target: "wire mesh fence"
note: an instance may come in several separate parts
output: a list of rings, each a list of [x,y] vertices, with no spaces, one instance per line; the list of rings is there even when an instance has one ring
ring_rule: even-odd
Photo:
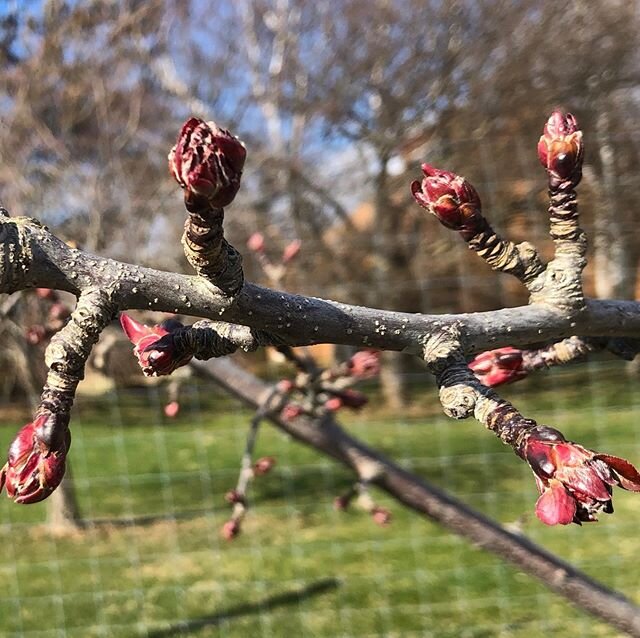
[[[617,632],[576,610],[524,574],[378,494],[373,496],[392,511],[392,525],[378,528],[357,506],[344,512],[334,510],[333,499],[349,488],[355,478],[350,473],[269,427],[262,428],[256,453],[276,456],[277,468],[251,485],[249,512],[241,535],[229,543],[219,533],[231,510],[223,496],[235,483],[251,413],[206,383],[195,381],[184,389],[181,412],[175,420],[165,417],[163,387],[112,390],[79,398],[73,422],[72,474],[81,513],[80,527],[60,533],[46,526],[46,503],[23,508],[3,500],[0,505],[0,575],[5,586],[0,593],[0,635],[12,636],[470,636],[527,636],[571,630],[579,635],[616,636]],[[519,530],[596,578],[638,601],[640,585],[634,565],[640,509],[631,494],[618,494],[615,514],[594,525],[546,528],[532,516],[536,492],[530,472],[513,454],[474,422],[453,422],[441,416],[432,380],[417,373],[409,378],[413,399],[406,416],[385,412],[374,384],[368,388],[373,404],[364,412],[344,418],[348,430],[511,529]],[[636,459],[640,457],[640,436],[634,428],[640,405],[635,379],[618,363],[599,361],[584,366],[548,372],[510,387],[506,393],[525,411],[590,447]],[[6,446],[26,416],[7,408],[0,436]]]

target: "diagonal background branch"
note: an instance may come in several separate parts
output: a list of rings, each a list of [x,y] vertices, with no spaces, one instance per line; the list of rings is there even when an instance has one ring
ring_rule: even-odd
[[[383,490],[399,502],[516,566],[585,611],[598,617],[632,636],[640,636],[640,609],[629,600],[599,583],[524,537],[510,532],[427,481],[405,470],[344,431],[332,417],[325,417],[321,423],[303,416],[288,421],[272,412],[266,416],[275,426],[313,449],[333,458]],[[271,391],[271,386],[244,370],[228,359],[213,359],[206,362],[195,362],[191,364],[197,371],[252,408],[258,408]]]

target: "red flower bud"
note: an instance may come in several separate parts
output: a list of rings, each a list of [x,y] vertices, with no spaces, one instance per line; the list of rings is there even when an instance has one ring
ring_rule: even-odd
[[[285,248],[283,252],[282,259],[282,264],[287,264],[295,258],[299,253],[301,248],[302,242],[297,239],[288,244]]]
[[[278,382],[277,387],[278,391],[282,393],[289,393],[296,387],[293,381],[287,379],[283,379]]]
[[[164,414],[169,418],[175,418],[178,414],[180,410],[180,405],[178,401],[172,401],[165,405],[164,410]]]
[[[514,382],[527,376],[528,372],[523,369],[523,360],[521,350],[511,347],[504,347],[494,350],[484,352],[475,357],[468,365],[475,375],[485,386],[494,387],[504,384]]]
[[[597,453],[564,439],[560,433],[553,429],[540,426],[531,433],[524,446],[524,456],[535,474],[538,489],[541,495],[536,504],[536,514],[541,521],[548,525],[576,523],[596,521],[598,512],[613,513],[612,486],[616,485],[626,490],[640,491],[640,473],[627,461],[618,457]]]
[[[40,501],[48,497],[60,483],[64,475],[66,455],[70,446],[70,434],[67,429],[63,438],[54,445],[47,446],[42,435],[49,418],[48,414],[43,414],[22,428],[10,446],[7,462],[0,472],[0,491],[6,486],[7,495],[17,503],[28,504]]]
[[[150,327],[140,323],[124,313],[120,313],[120,321],[123,329],[128,338],[134,345],[134,352],[145,376],[159,376],[171,374],[175,369],[188,363],[192,359],[191,355],[177,353],[175,343],[171,332],[161,325]],[[175,322],[177,326],[181,327],[180,322]]]
[[[276,463],[276,459],[271,456],[266,457],[262,457],[256,461],[253,467],[253,471],[255,476],[265,475],[274,467]]]
[[[235,503],[245,504],[245,497],[236,490],[233,489],[226,492],[225,497],[224,497],[227,502],[231,504],[237,504]]]
[[[344,496],[339,496],[335,498],[333,504],[335,510],[340,511],[345,511],[348,507],[353,497],[349,495],[342,495]]]
[[[547,171],[553,184],[557,185],[563,181],[569,180],[575,183],[580,180],[584,148],[582,133],[578,128],[577,122],[574,116],[570,114],[563,115],[561,111],[555,110],[545,125],[543,133],[538,144],[538,156],[543,166]]]
[[[35,291],[36,296],[41,299],[55,300],[57,297],[57,293],[55,290],[47,288],[36,288]]]
[[[349,389],[341,391],[332,391],[334,395],[325,402],[324,407],[329,411],[334,412],[338,410],[342,407],[347,407],[356,410],[361,409],[368,402],[368,398],[363,394],[354,390]]]
[[[47,337],[47,332],[46,328],[42,325],[35,325],[26,330],[25,336],[28,342],[33,345],[37,345],[43,341]]]
[[[376,506],[371,511],[372,518],[375,523],[380,526],[386,526],[390,524],[392,519],[392,516],[390,511],[384,508]]]
[[[220,128],[213,122],[205,122],[197,118],[190,118],[182,127],[176,144],[169,153],[169,169],[181,187],[187,191],[188,196],[204,197],[212,206],[221,207],[229,205],[237,194],[246,156],[246,149],[240,140],[225,130]]]
[[[251,235],[247,241],[247,246],[251,251],[256,252],[263,252],[265,248],[265,242],[264,237],[260,232],[256,232]]]
[[[303,410],[301,406],[291,403],[287,403],[283,408],[281,412],[282,418],[286,420],[291,420],[296,418],[302,414]]]
[[[57,321],[64,320],[68,318],[71,314],[71,309],[65,304],[60,302],[56,302],[51,305],[48,315],[50,320]]]
[[[474,187],[462,177],[450,172],[437,169],[425,163],[421,166],[424,174],[423,182],[415,181],[411,183],[411,193],[418,204],[436,216],[445,227],[459,231],[474,232],[482,218],[480,198]]]
[[[226,522],[221,529],[221,534],[224,539],[228,541],[232,540],[238,536],[241,530],[240,526],[240,522],[232,519]]]
[[[326,401],[324,405],[325,409],[331,412],[336,412],[344,406],[342,399],[336,396],[337,397],[332,397]]]
[[[350,359],[348,363],[349,369],[349,373],[353,376],[360,379],[367,379],[372,378],[378,375],[380,371],[380,352],[373,350],[364,350],[355,353]]]

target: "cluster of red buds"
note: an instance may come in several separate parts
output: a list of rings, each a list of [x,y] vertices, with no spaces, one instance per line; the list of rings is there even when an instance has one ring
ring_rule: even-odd
[[[64,475],[66,458],[71,442],[69,430],[65,430],[64,437],[52,442],[48,436],[50,415],[42,414],[36,417],[34,421],[26,425],[21,429],[9,448],[8,461],[0,472],[0,491],[5,488],[9,498],[20,504],[29,504],[41,501],[48,497],[59,485]]]
[[[419,205],[435,216],[447,228],[461,232],[465,238],[472,236],[476,233],[479,226],[483,221],[480,198],[474,187],[464,178],[451,172],[438,169],[426,163],[422,165],[423,177],[422,181],[413,181],[411,185],[411,191],[414,198]]]
[[[259,458],[252,466],[243,468],[240,472],[238,483],[236,488],[228,491],[225,495],[225,501],[232,505],[233,509],[231,519],[225,522],[220,531],[221,535],[224,539],[229,541],[234,539],[240,534],[242,527],[242,522],[248,510],[248,503],[246,493],[250,481],[258,477],[266,475],[273,469],[276,464],[276,459],[271,456]],[[245,452],[246,456],[250,452]]]
[[[173,332],[183,327],[181,323],[174,320],[150,327],[137,321],[125,313],[121,313],[120,322],[124,332],[134,346],[134,352],[145,376],[158,376],[169,375],[176,369],[187,364],[192,359],[191,355],[179,352],[174,341]]]
[[[46,288],[36,288],[35,293],[36,297],[43,302],[48,305],[44,322],[32,325],[25,332],[25,336],[28,342],[33,345],[37,345],[45,342],[65,325],[71,314],[71,308],[61,300],[58,292],[52,289]]]
[[[286,245],[278,263],[272,262],[266,251],[266,241],[262,233],[256,232],[251,235],[247,241],[247,248],[254,253],[271,286],[279,286],[287,271],[287,267],[299,254],[303,243],[298,239],[292,241]]]
[[[291,400],[282,407],[281,416],[287,420],[291,420],[303,414],[313,417],[318,417],[327,412],[335,412],[343,408],[359,410],[369,401],[366,395],[350,387],[363,380],[372,378],[378,375],[380,370],[380,353],[373,350],[365,350],[355,353],[348,361],[327,369],[318,369],[313,366],[307,366],[304,359],[297,359],[298,372],[294,380],[283,379],[278,383],[279,393]]]
[[[170,171],[178,183],[185,191],[185,197],[188,202],[194,198],[206,200],[210,206],[221,208],[230,204],[237,194],[246,158],[246,150],[241,141],[226,130],[220,128],[213,122],[206,122],[197,118],[189,118],[182,127],[175,146],[171,150],[168,157]]]
[[[582,133],[578,128],[577,121],[573,115],[569,114],[564,115],[561,111],[555,110],[548,120],[538,144],[538,156],[543,166],[548,172],[551,185],[557,188],[563,181],[575,185],[580,179],[584,148]]]
[[[597,453],[565,439],[556,429],[538,425],[528,436],[523,446],[522,455],[533,470],[540,495],[536,505],[536,514],[543,523],[550,525],[588,522],[596,521],[598,512],[613,513],[612,486],[616,485],[627,490],[640,491],[640,475],[634,466],[624,459],[607,454]]]
[[[528,371],[524,369],[522,351],[516,348],[510,347],[504,347],[497,349],[484,352],[476,356],[468,365],[480,382],[489,387],[494,387],[517,381],[524,378],[528,375]]]

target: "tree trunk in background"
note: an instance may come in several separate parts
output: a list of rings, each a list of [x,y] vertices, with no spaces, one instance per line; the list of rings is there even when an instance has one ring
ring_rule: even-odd
[[[415,312],[418,308],[406,308],[406,299],[401,282],[410,278],[408,270],[402,267],[402,261],[397,258],[403,253],[397,237],[400,214],[396,215],[389,194],[387,167],[388,159],[380,152],[380,167],[375,179],[375,189],[374,200],[375,204],[374,217],[373,249],[372,254],[376,255],[377,264],[376,273],[377,305],[382,304],[384,299],[384,306],[393,310]],[[383,352],[380,377],[381,389],[386,405],[392,409],[398,409],[405,405],[408,397],[405,376],[404,356],[398,352]]]
[[[400,352],[387,351],[382,353],[382,363],[380,373],[381,390],[387,407],[394,410],[400,409],[406,404],[407,396],[407,392],[405,376],[404,355]]]
[[[79,526],[80,514],[75,492],[69,461],[67,461],[67,467],[65,476],[58,488],[52,493],[47,502],[47,526],[53,530],[60,531],[73,530]]]
[[[629,240],[630,235],[624,227],[625,216],[621,214],[617,191],[616,172],[614,150],[611,142],[609,117],[604,104],[597,121],[596,131],[599,148],[599,157],[602,169],[601,177],[593,175],[600,203],[598,213],[595,217],[594,260],[594,279],[596,295],[600,298],[635,299],[636,270]]]

